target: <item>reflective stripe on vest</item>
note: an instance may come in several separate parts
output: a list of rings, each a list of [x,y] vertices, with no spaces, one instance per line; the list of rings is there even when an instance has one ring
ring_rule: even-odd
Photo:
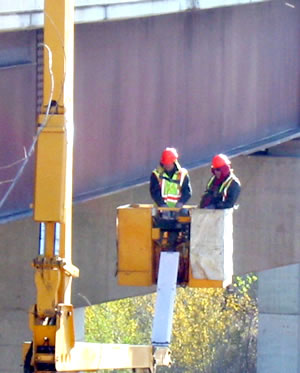
[[[176,171],[171,178],[164,172],[160,173],[158,170],[154,170],[154,172],[158,178],[161,189],[161,194],[164,201],[169,207],[175,207],[176,203],[177,203],[181,196],[181,188],[183,184],[184,179],[187,174],[187,170],[181,167],[180,170]]]
[[[230,175],[221,185],[218,191],[218,193],[222,194],[222,201],[224,202],[226,200],[228,189],[230,186],[233,180],[233,175]],[[207,189],[209,189],[211,186],[215,178],[215,176],[212,176],[207,185]]]

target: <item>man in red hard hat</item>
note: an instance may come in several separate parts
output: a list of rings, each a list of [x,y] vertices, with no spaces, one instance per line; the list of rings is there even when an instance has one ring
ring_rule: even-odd
[[[178,154],[176,148],[168,147],[162,152],[159,166],[153,170],[150,179],[150,195],[158,207],[176,207],[180,208],[191,198],[192,192],[188,171],[185,168],[181,167],[178,161]]]
[[[241,185],[239,180],[234,173],[231,167],[231,163],[229,159],[225,154],[219,154],[214,156],[212,160],[211,169],[212,175],[207,184],[206,189],[201,199],[200,204],[200,208],[219,209],[223,209],[230,208],[234,207],[240,193]]]

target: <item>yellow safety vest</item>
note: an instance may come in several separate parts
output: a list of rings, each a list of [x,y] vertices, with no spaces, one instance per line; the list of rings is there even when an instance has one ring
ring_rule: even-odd
[[[177,165],[178,170],[174,172],[174,173],[171,179],[162,167],[157,168],[153,171],[157,178],[159,182],[161,189],[161,194],[164,201],[169,207],[174,207],[179,200],[181,196],[181,190],[185,176],[188,174],[187,170]]]
[[[234,177],[231,173],[230,176],[221,184],[219,188],[218,193],[222,194],[222,201],[224,202],[226,200],[228,188],[229,188],[234,178]],[[208,182],[207,187],[207,191],[211,186],[215,178],[215,176],[212,176]]]

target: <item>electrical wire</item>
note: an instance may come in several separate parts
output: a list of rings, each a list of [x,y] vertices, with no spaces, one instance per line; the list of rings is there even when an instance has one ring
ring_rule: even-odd
[[[15,177],[13,179],[0,182],[0,185],[6,183],[12,183],[0,201],[0,210],[15,187],[15,186],[22,175],[27,164],[35,149],[36,144],[39,136],[47,124],[51,116],[50,112],[51,108],[54,91],[54,76],[52,68],[52,52],[50,47],[45,43],[38,43],[36,47],[43,47],[47,49],[48,53],[48,63],[49,71],[51,79],[51,90],[44,121],[39,127],[33,139],[33,141],[27,154],[25,146],[24,148],[24,158],[13,163],[7,166],[0,167],[0,170],[11,167],[21,162],[23,162]],[[44,14],[49,20],[53,26],[61,44],[63,51],[64,59],[66,63],[66,56],[62,36],[60,33],[56,25],[48,14],[45,11]],[[64,78],[62,84],[58,101],[59,103],[63,90],[66,73],[64,70]],[[66,66],[65,62],[64,66]]]
[[[27,153],[25,148],[25,157],[21,166],[17,172],[15,177],[12,180],[11,184],[4,195],[0,202],[0,211],[9,196],[22,175],[27,164],[35,149],[36,144],[39,136],[47,124],[51,116],[50,112],[53,95],[54,89],[54,77],[52,67],[52,52],[48,45],[44,43],[40,43],[36,46],[46,48],[48,52],[48,57],[49,71],[51,79],[51,90],[44,121],[39,127],[33,139],[33,141]],[[13,163],[15,164],[21,162],[18,161]]]
[[[16,165],[17,164],[21,163],[23,161],[27,158],[26,148],[24,146],[24,158],[20,159],[19,160],[12,163],[8,165],[2,166],[0,166],[0,170],[7,169],[12,167]]]

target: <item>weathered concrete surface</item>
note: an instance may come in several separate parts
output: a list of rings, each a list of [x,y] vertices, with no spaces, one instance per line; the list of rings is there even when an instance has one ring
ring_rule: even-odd
[[[192,274],[195,279],[204,279],[224,281],[225,286],[232,282],[233,266],[232,260],[233,252],[233,224],[232,220],[233,209],[219,210],[213,210],[195,209],[191,211],[191,229],[190,252],[190,263]]]
[[[299,354],[300,346],[300,307],[299,298],[300,276],[300,265],[296,264],[266,271],[259,273],[258,301],[259,305],[259,328],[257,352],[257,373],[281,373],[285,372],[292,373],[299,373],[300,369],[300,358]]]
[[[0,268],[0,372],[11,373],[21,372],[21,354],[23,341],[30,340],[31,336],[28,326],[28,311],[29,305],[34,301],[34,285],[32,271],[30,264],[31,260],[36,254],[35,242],[37,242],[38,232],[38,228],[28,219],[0,226],[1,235],[0,248],[1,255]]]
[[[240,208],[236,213],[234,219],[234,273],[244,273],[272,268],[300,262],[300,251],[299,247],[300,233],[299,229],[300,219],[299,211],[300,205],[300,199],[298,195],[298,176],[300,169],[300,158],[270,157],[248,157],[237,159],[234,164],[242,181],[243,189],[240,201]]]

